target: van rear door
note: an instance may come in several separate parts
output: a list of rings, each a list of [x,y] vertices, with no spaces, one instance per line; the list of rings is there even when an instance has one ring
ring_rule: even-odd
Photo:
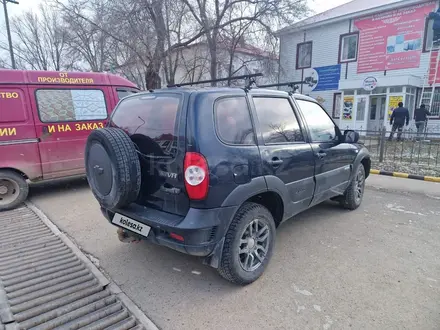
[[[123,129],[130,137],[136,146],[141,164],[142,180],[141,192],[137,203],[144,206],[155,208],[171,213],[185,216],[189,208],[189,199],[185,190],[183,170],[185,151],[185,117],[182,113],[185,107],[183,94],[168,92],[142,93],[124,98],[114,111],[110,120],[110,126]]]
[[[44,86],[30,88],[30,93],[36,126],[36,134],[40,141],[39,145],[44,180],[48,179],[81,174],[85,173],[84,166],[84,150],[86,140],[91,130],[104,127],[108,114],[111,109],[107,104],[110,91],[108,86]]]

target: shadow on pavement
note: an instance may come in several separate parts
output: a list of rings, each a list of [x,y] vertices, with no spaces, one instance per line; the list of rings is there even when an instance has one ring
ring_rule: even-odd
[[[30,190],[29,197],[33,197],[58,194],[58,193],[63,192],[80,189],[88,189],[88,183],[87,179],[83,176],[78,177],[57,179],[39,182],[33,183],[30,184]]]

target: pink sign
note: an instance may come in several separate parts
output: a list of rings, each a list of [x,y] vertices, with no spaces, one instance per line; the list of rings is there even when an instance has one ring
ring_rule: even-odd
[[[359,19],[354,22],[355,26],[359,29],[360,33],[358,63],[357,73],[360,73],[411,68],[415,68],[419,67],[422,48],[422,44],[426,18],[430,12],[435,10],[436,4],[435,0],[428,2],[381,13]]]

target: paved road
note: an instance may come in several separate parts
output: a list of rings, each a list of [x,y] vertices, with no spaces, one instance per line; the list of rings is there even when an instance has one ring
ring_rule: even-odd
[[[259,281],[247,287],[236,287],[222,280],[213,269],[202,265],[199,260],[149,243],[125,244],[118,241],[113,227],[104,220],[84,180],[46,184],[31,188],[32,201],[46,213],[61,229],[69,234],[81,247],[99,260],[100,265],[157,325],[164,329],[411,329],[440,329],[440,184],[376,176],[372,176],[361,208],[354,212],[345,211],[330,203],[318,206],[282,225],[278,233],[275,253],[267,271]]]

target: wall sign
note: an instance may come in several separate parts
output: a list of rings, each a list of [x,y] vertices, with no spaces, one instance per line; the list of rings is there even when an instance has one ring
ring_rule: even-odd
[[[363,82],[363,86],[362,86],[364,90],[369,91],[373,91],[377,86],[377,79],[374,77],[367,77]]]
[[[357,72],[360,73],[411,68],[418,68],[420,64],[423,38],[426,18],[429,13],[435,10],[436,6],[436,0],[427,2],[393,10],[376,14],[355,20],[354,24],[360,31],[358,63]]]
[[[338,90],[339,86],[339,82],[341,74],[341,66],[339,63],[338,65],[326,66],[313,68],[305,70],[304,77],[304,81],[309,85],[303,85],[303,93],[315,91]]]

